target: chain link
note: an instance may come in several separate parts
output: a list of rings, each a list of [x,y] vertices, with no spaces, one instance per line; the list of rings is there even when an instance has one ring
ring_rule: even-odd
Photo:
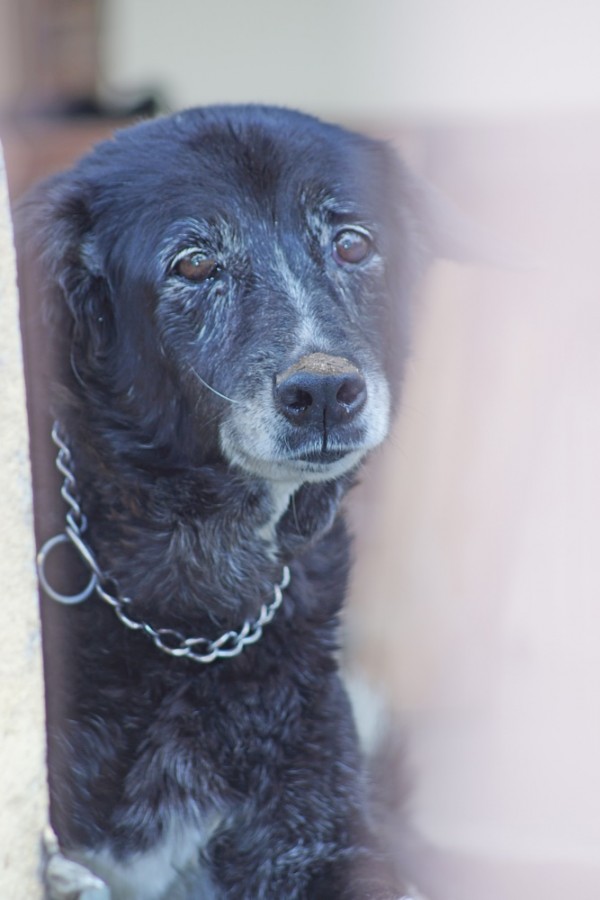
[[[207,664],[221,658],[230,658],[238,655],[247,646],[255,643],[261,638],[264,626],[270,623],[283,600],[283,592],[290,582],[290,572],[287,566],[283,567],[281,583],[273,585],[274,599],[268,604],[263,604],[257,618],[252,621],[246,621],[240,631],[229,630],[214,640],[203,637],[186,637],[177,630],[169,628],[156,629],[148,623],[138,620],[127,614],[126,610],[131,603],[131,599],[109,589],[109,584],[115,585],[114,580],[102,572],[93,552],[82,536],[87,528],[87,520],[79,502],[72,454],[60,429],[59,423],[55,422],[52,431],[52,438],[58,449],[55,465],[64,478],[60,493],[68,507],[65,530],[47,541],[37,555],[38,574],[44,591],[53,599],[64,604],[81,603],[94,593],[112,608],[117,617],[128,629],[141,632],[148,636],[157,648],[173,657],[180,657]],[[46,562],[51,551],[59,544],[69,542],[73,545],[90,574],[89,584],[78,594],[66,595],[55,590],[48,581],[45,570]]]

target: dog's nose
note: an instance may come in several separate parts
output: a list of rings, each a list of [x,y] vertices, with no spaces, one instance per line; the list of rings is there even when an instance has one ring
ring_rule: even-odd
[[[300,425],[315,424],[320,427],[346,423],[359,413],[365,404],[367,393],[365,380],[358,368],[347,359],[322,353],[314,353],[303,357],[295,364],[275,379],[275,399],[280,410],[292,423]]]

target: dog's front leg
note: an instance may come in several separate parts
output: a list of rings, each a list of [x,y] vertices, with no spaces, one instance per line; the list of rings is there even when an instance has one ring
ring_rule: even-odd
[[[261,821],[259,816],[251,829],[235,829],[227,836],[222,836],[211,850],[213,878],[223,891],[223,896],[231,900],[359,900],[419,900],[416,896],[393,875],[388,865],[362,847],[340,846],[331,841],[318,840],[315,835],[319,825],[305,820],[297,838]]]

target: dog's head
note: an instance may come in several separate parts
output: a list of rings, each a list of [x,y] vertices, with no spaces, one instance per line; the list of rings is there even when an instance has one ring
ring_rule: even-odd
[[[430,252],[432,231],[421,189],[386,145],[287,110],[257,107],[195,109],[124,130],[44,189],[40,260],[53,299],[68,310],[67,354],[72,363],[71,390],[84,398],[87,418],[121,441],[121,450],[142,464],[195,465],[221,459],[252,475],[296,484],[334,478],[349,470],[386,436],[407,350],[410,291]]]

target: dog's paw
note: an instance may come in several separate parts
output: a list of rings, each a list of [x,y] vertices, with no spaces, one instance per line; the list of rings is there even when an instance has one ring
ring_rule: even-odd
[[[357,890],[355,889],[351,895],[353,899],[359,900],[428,900],[422,895],[411,888],[409,893],[405,893],[398,895],[394,889],[380,885],[364,885]]]
[[[47,856],[45,872],[45,881],[49,900],[110,900],[110,892],[105,883],[84,866],[65,857],[60,851],[56,837],[51,829],[47,828],[44,834],[43,840]]]
[[[411,885],[409,889],[409,893],[405,893],[400,896],[395,900],[427,900],[429,899],[413,886]]]
[[[415,890],[411,889],[410,894],[403,894],[395,900],[427,900],[427,898],[419,892]]]

